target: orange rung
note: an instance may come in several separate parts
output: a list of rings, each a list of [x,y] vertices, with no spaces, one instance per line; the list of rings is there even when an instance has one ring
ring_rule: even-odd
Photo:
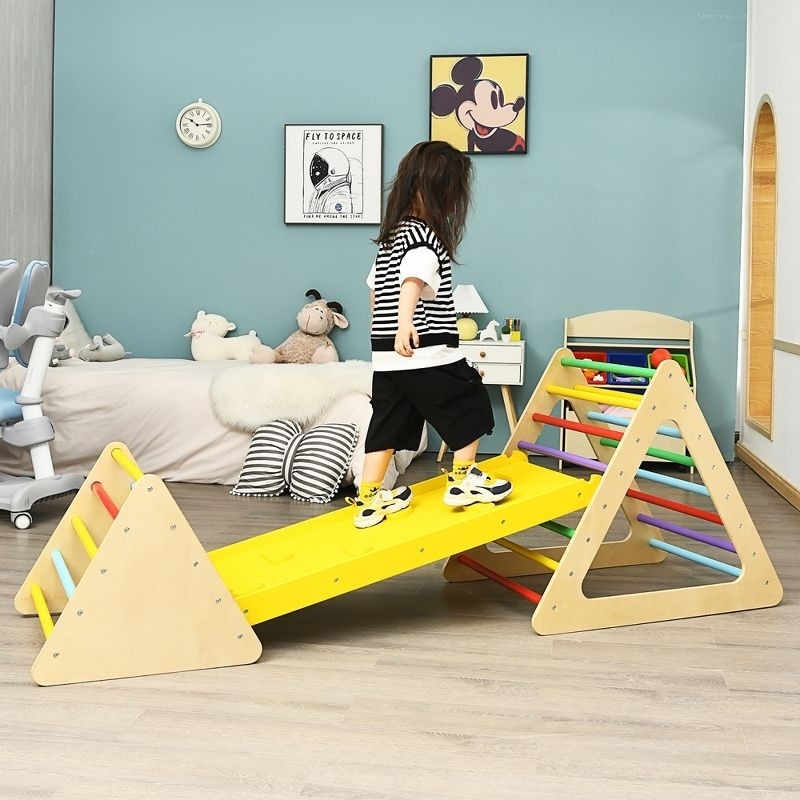
[[[93,492],[98,498],[113,518],[117,517],[119,510],[103,486],[98,480],[92,483],[91,488]]]

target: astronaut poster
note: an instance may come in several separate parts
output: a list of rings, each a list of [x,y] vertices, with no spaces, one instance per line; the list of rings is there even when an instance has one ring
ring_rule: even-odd
[[[380,224],[382,187],[382,125],[316,125],[286,124],[285,129],[285,197],[284,220],[285,224]]]

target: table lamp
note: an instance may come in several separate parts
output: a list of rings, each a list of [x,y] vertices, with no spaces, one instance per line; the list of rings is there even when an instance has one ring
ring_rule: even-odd
[[[470,314],[488,313],[488,309],[478,293],[474,285],[457,285],[454,290],[453,295],[455,310],[458,315],[457,324],[460,340],[466,341],[475,339],[478,333],[478,324],[471,318]]]

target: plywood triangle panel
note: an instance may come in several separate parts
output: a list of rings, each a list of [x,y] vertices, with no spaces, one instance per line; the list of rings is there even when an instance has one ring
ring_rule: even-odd
[[[781,601],[783,589],[761,539],[700,408],[678,364],[668,360],[658,367],[615,448],[601,444],[599,437],[589,437],[604,473],[599,486],[564,547],[538,548],[539,553],[558,561],[533,615],[532,626],[541,635],[731,612],[775,605]],[[636,480],[649,474],[641,465],[656,435],[665,423],[673,423],[679,429],[702,483],[698,483],[699,493],[706,493],[721,524],[721,532],[733,546],[738,558],[726,552],[721,561],[698,554],[690,545],[676,547],[665,542],[660,529],[641,519],[658,519]],[[684,587],[658,588],[660,581],[642,578],[637,590],[611,596],[587,596],[583,588],[590,570],[611,566],[652,564],[639,574],[655,569],[668,570],[675,557],[687,564],[687,556],[694,569],[714,571]],[[561,362],[572,357],[571,351],[564,349],[557,351],[513,432],[507,451],[537,440],[544,426],[534,418],[551,412],[559,390],[571,391],[586,384],[581,370]],[[482,547],[469,551],[469,555],[504,576],[531,575],[547,571],[515,553]],[[570,401],[580,422],[611,428],[596,419],[601,407],[592,392]],[[610,541],[606,538],[620,511],[631,528],[623,540]],[[452,558],[445,567],[445,577],[453,580],[467,580],[469,570]],[[733,575],[720,580],[718,567],[730,564]]]
[[[162,481],[154,475],[145,475],[135,483],[104,538],[95,556],[91,559],[33,665],[32,676],[42,686],[252,663],[258,659],[263,647]]]

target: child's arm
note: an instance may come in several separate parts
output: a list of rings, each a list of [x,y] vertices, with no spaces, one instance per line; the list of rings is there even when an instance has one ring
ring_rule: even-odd
[[[425,287],[425,282],[418,278],[409,277],[404,280],[400,292],[398,316],[398,328],[395,339],[395,351],[401,355],[408,357],[412,356],[414,348],[419,347],[419,336],[413,324],[413,315]]]

